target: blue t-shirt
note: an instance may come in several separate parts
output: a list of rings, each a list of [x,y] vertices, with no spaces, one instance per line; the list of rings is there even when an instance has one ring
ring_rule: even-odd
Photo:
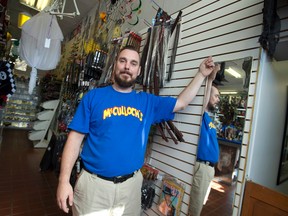
[[[161,97],[146,93],[133,91],[130,93],[123,93],[115,91],[111,85],[103,88],[99,88],[89,91],[82,99],[79,105],[72,121],[69,125],[69,129],[77,131],[81,133],[87,134],[81,153],[81,158],[85,167],[92,172],[108,177],[124,175],[131,173],[143,166],[146,146],[151,124],[173,119],[174,115],[173,110],[176,103],[176,99],[171,97]]]
[[[202,120],[200,135],[197,153],[197,159],[208,161],[212,163],[214,163],[218,162],[219,158],[219,147],[217,139],[217,131],[215,126],[212,121],[207,112],[204,112]]]

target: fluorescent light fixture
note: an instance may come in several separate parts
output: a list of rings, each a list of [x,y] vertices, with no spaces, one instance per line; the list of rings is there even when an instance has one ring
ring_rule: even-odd
[[[241,78],[241,74],[236,71],[230,67],[229,68],[224,70],[227,72],[228,72],[228,73],[236,78]]]
[[[32,15],[30,15],[26,13],[20,12],[18,15],[18,28],[22,28],[23,24],[32,17],[30,16]]]
[[[39,0],[41,1],[38,0],[36,6],[37,9],[42,10],[47,6],[50,4],[50,0],[41,0],[43,1]]]
[[[51,0],[20,0],[20,4],[21,3],[27,6],[37,10],[39,11],[43,10],[46,6],[50,6],[51,4]]]
[[[237,94],[239,92],[233,91],[226,91],[228,92],[223,91],[225,92],[220,92],[221,95],[223,95],[226,94],[224,95],[229,94]]]

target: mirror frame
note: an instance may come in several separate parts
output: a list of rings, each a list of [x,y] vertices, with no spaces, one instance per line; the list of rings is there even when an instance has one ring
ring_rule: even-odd
[[[282,142],[281,155],[279,165],[277,180],[277,185],[281,184],[282,183],[287,180],[288,180],[288,141],[288,87],[287,85],[286,95],[287,95],[286,115],[284,129],[283,137]],[[286,174],[285,172],[286,170]]]

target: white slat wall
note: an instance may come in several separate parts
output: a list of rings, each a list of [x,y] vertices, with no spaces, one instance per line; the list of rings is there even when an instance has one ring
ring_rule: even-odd
[[[253,109],[254,101],[260,50],[260,46],[258,40],[262,30],[262,16],[263,1],[257,0],[223,0],[219,1],[213,0],[207,0],[203,1],[197,1],[186,8],[182,9],[183,15],[181,41],[178,47],[174,70],[171,81],[160,91],[160,95],[177,96],[196,74],[201,61],[208,56],[212,55],[215,61],[224,61],[242,58],[249,56],[253,56],[253,62],[252,71],[249,89],[249,95],[243,140],[243,145],[241,153],[239,177],[237,182],[235,199],[233,209],[233,214],[238,216],[242,193],[242,184],[244,183],[245,171],[246,157],[249,146],[249,139],[253,114]],[[176,178],[185,185],[185,192],[180,215],[186,215],[188,211],[188,207],[195,160],[200,127],[202,107],[205,90],[205,84],[204,82],[196,97],[189,106],[183,111],[176,114],[174,122],[177,128],[183,133],[185,141],[177,145],[169,138],[169,142],[165,142],[158,133],[154,136],[151,155],[149,163],[156,168],[163,174],[171,175]],[[156,209],[156,205],[158,202],[162,182],[157,180],[155,184],[156,194],[152,208],[144,212],[143,215],[159,215]],[[142,38],[146,37],[146,30],[143,30]],[[174,19],[177,13],[173,14]],[[142,43],[144,46],[144,39]]]

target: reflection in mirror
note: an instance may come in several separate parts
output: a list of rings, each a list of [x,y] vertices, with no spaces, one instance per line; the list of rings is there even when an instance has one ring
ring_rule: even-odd
[[[214,115],[214,121],[217,126],[217,136],[220,149],[220,154],[219,161],[215,169],[215,175],[218,181],[224,182],[230,185],[237,179],[237,172],[244,127],[249,84],[250,78],[250,74],[252,63],[252,58],[247,58],[243,59],[239,59],[231,61],[221,62],[221,69],[219,74],[215,81],[220,92],[220,102],[218,111]]]
[[[213,180],[210,185],[211,187],[206,196],[206,203],[203,207],[201,215],[213,215],[213,211],[216,211],[215,204],[218,206],[217,211],[217,215],[232,215],[232,209],[237,178],[238,176],[238,169],[245,119],[249,85],[252,63],[252,57],[245,58],[222,62],[219,62],[221,68],[216,77],[213,83],[217,86],[220,93],[220,102],[216,112],[210,114],[213,121],[217,129],[217,137],[220,153],[218,162],[215,166],[215,175]],[[223,209],[222,213],[218,214],[221,209]],[[193,199],[193,194],[190,198]]]

